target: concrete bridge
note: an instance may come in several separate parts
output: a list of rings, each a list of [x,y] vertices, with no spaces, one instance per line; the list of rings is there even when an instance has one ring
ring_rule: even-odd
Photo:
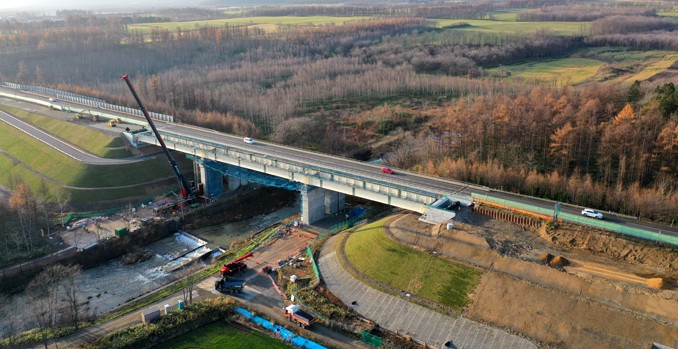
[[[382,173],[379,166],[367,163],[258,141],[253,144],[247,144],[241,138],[187,125],[165,124],[158,127],[168,148],[188,155],[195,161],[197,177],[206,196],[218,196],[224,189],[222,176],[228,176],[228,189],[232,190],[249,181],[300,191],[302,200],[302,221],[308,225],[343,208],[346,194],[422,213],[436,209],[430,207],[438,200],[445,197],[469,205],[472,201],[469,185],[402,172],[391,174]],[[158,144],[154,136],[149,132],[126,135],[134,143]]]
[[[161,134],[170,148],[188,155],[194,159],[199,181],[208,195],[218,195],[223,189],[223,175],[228,175],[228,187],[232,189],[249,180],[300,191],[302,198],[301,212],[304,222],[311,223],[343,208],[344,194],[352,195],[422,213],[429,222],[441,222],[450,218],[451,212],[435,208],[437,203],[446,198],[469,205],[474,199],[524,211],[551,216],[558,210],[563,220],[636,237],[678,246],[678,232],[674,227],[638,221],[633,217],[606,212],[606,220],[600,221],[580,216],[581,207],[565,204],[561,206],[553,201],[525,196],[451,180],[405,172],[400,172],[393,175],[381,173],[379,166],[343,158],[262,142],[251,144],[244,143],[242,138],[217,132],[212,130],[173,123],[173,116],[151,113],[156,120]],[[38,86],[26,86],[0,82],[0,96],[64,111],[73,112],[89,111],[104,119],[121,119],[127,123],[147,126],[138,109],[108,104],[103,101]],[[125,134],[133,142],[156,144],[156,139],[145,133]],[[52,100],[55,95],[58,101]]]

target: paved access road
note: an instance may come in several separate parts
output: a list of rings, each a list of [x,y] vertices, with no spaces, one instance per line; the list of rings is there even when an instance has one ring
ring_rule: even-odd
[[[453,318],[369,287],[345,271],[338,262],[335,249],[339,236],[334,236],[323,245],[318,264],[321,276],[330,291],[340,298],[345,304],[355,304],[351,306],[360,314],[374,321],[384,328],[402,334],[406,334],[426,343],[431,347],[442,348],[449,342],[449,348],[469,349],[482,348],[505,349],[511,348],[518,349],[537,349],[536,345],[523,338],[493,327],[470,320],[461,316]]]

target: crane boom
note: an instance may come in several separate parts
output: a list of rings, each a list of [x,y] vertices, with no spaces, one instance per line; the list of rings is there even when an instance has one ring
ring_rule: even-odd
[[[136,101],[150,126],[156,138],[161,146],[167,157],[181,186],[180,190],[182,198],[186,199],[192,192],[185,178],[179,168],[178,165],[171,155],[155,126],[147,110],[135,90],[127,74],[123,74],[120,78],[126,82]]]

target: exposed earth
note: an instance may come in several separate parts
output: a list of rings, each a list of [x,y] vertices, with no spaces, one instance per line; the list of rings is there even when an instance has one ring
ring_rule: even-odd
[[[678,261],[678,253],[671,249],[644,245],[605,234],[566,225],[548,233],[544,227],[530,229],[517,225],[461,211],[452,230],[448,230],[442,225],[433,226],[417,221],[418,215],[409,213],[396,216],[389,224],[389,235],[399,242],[440,255],[480,267],[486,271],[472,297],[473,303],[464,310],[465,316],[478,321],[487,322],[521,333],[542,343],[545,347],[564,348],[649,348],[655,342],[674,347],[678,347],[678,294],[675,283]],[[543,263],[546,254],[570,261],[568,265],[547,266]],[[663,277],[665,290],[648,287],[648,279]]]

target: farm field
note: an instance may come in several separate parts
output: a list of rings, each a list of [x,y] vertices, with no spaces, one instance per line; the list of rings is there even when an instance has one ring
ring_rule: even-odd
[[[163,349],[207,349],[211,348],[234,349],[246,348],[253,349],[281,349],[292,348],[282,342],[257,331],[246,333],[226,324],[222,322],[216,322],[209,325],[194,330],[161,345]]]
[[[358,270],[379,281],[399,289],[416,294],[421,297],[443,305],[457,309],[461,309],[471,302],[469,296],[473,291],[481,278],[482,272],[478,269],[444,259],[398,244],[386,235],[385,228],[388,218],[357,229],[347,240],[345,250],[346,255],[351,264]]]
[[[588,35],[590,27],[590,22],[519,22],[507,20],[506,21],[494,20],[437,19],[435,26],[439,28],[460,23],[468,23],[470,26],[453,29],[458,30],[478,31],[509,34],[514,33],[520,33],[533,32],[544,29],[552,31],[559,34],[570,35]],[[511,19],[510,14],[504,14],[502,18]]]
[[[108,158],[124,158],[132,155],[124,149],[110,149],[124,146],[123,140],[118,137],[109,136],[85,126],[79,125],[54,118],[45,116],[14,108],[0,105],[0,109],[17,117],[18,118],[44,130],[49,133],[67,141],[80,148],[98,156]]]
[[[265,17],[248,17],[198,21],[176,22],[145,23],[130,25],[128,30],[138,30],[146,33],[150,32],[154,29],[174,31],[178,28],[184,30],[195,29],[202,26],[222,27],[227,25],[230,26],[246,26],[257,27],[262,29],[269,33],[277,31],[278,26],[284,25],[305,26],[316,26],[332,24],[342,25],[347,22],[367,19],[370,17],[345,17],[323,16],[289,16],[271,17],[267,16]]]
[[[620,83],[631,83],[636,80],[643,81],[667,70],[678,60],[678,52],[664,51],[650,51],[646,52],[615,50],[586,49],[575,53],[568,57],[559,59],[531,61],[524,63],[487,69],[488,75],[500,76],[510,80],[524,80],[551,83],[558,85],[577,85],[590,82],[608,82],[612,81]]]
[[[567,58],[547,61],[539,61],[515,65],[506,66],[501,68],[496,68],[488,70],[490,74],[495,72],[501,75],[510,73],[509,79],[514,80],[523,80],[547,82],[552,82],[556,85],[576,85],[589,80],[593,78],[599,70],[605,63],[599,60],[583,58]]]

